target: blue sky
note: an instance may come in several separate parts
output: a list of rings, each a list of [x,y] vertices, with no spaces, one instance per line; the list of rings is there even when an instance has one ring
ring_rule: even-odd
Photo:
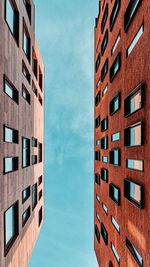
[[[98,10],[98,1],[84,0],[78,0],[74,1],[68,0],[35,0],[36,10],[36,34],[44,61],[46,74],[45,89],[45,222],[31,259],[29,267],[97,267],[97,264],[93,249],[93,231],[94,227],[93,222],[93,201],[94,197],[93,192],[93,103],[93,48],[94,44],[93,35],[94,20]]]

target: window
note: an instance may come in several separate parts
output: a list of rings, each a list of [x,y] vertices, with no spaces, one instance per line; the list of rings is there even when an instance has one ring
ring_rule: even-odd
[[[142,267],[143,265],[143,260],[141,256],[136,249],[131,243],[127,237],[126,238],[126,245],[130,252],[134,258],[138,265],[138,266]]]
[[[10,83],[9,81],[8,83],[8,79],[7,81],[5,74],[4,76],[4,92],[13,100],[18,104],[19,100],[19,94],[17,89],[11,84]]]
[[[29,62],[30,62],[31,47],[31,42],[29,34],[27,28],[25,24],[25,22],[23,19],[23,49],[26,55]]]
[[[111,51],[112,56],[113,55],[116,49],[121,38],[121,34],[119,32],[119,35],[118,35],[116,40]]]
[[[108,245],[108,234],[105,227],[103,223],[101,223],[101,234],[104,241],[105,245]]]
[[[5,15],[5,19],[9,28],[15,39],[18,45],[19,41],[19,13],[15,4],[14,5],[14,1],[10,0],[6,0],[6,4],[5,8],[6,6]]]
[[[113,244],[111,242],[111,248],[114,255],[118,263],[120,264],[120,258]]]
[[[108,83],[102,92],[102,96],[104,96],[108,90]]]
[[[120,0],[116,0],[114,4],[114,5],[110,18],[110,31],[112,31],[114,25],[118,14],[119,12],[121,1]]]
[[[131,43],[126,52],[126,57],[128,57],[131,53],[134,48],[138,42],[144,31],[144,25],[142,25],[135,36]]]
[[[37,147],[37,139],[33,137],[32,138],[32,147]]]
[[[108,3],[107,3],[105,8],[104,13],[102,20],[101,27],[101,33],[103,33],[105,26],[108,16]]]
[[[111,140],[112,142],[120,140],[120,132],[118,132],[111,135]]]
[[[108,71],[108,58],[107,58],[101,71],[101,81],[103,82],[104,79]]]
[[[139,122],[135,124],[130,126],[124,130],[124,146],[139,146],[143,145],[143,122]]]
[[[30,212],[31,214],[30,209],[30,205],[25,211],[22,216],[22,226],[26,226],[25,225],[28,220],[30,216]]]
[[[111,217],[111,221],[113,225],[117,231],[119,234],[120,232],[120,227],[112,215]]]
[[[143,173],[144,169],[144,161],[142,160],[130,159],[126,159],[126,168],[134,170],[142,171]]]
[[[29,83],[30,85],[30,81],[31,77],[29,72],[27,68],[28,67],[26,67],[24,62],[22,62],[22,72],[25,77]]]
[[[32,188],[32,210],[34,210],[35,206],[36,208],[37,202],[37,183],[33,185]]]
[[[18,131],[8,127],[4,125],[4,142],[14,143],[18,144],[19,142],[19,140]]]
[[[109,261],[109,267],[113,267],[112,261]]]
[[[98,213],[96,211],[96,216],[99,222],[100,222],[100,217]]]
[[[142,1],[140,0],[130,0],[130,1],[126,10],[124,17],[124,30],[126,33],[128,29],[137,11],[139,6]]]
[[[102,120],[101,125],[101,130],[102,132],[107,130],[108,128],[108,117],[106,117]]]
[[[102,162],[107,163],[108,163],[108,157],[106,156],[102,156]]]
[[[30,166],[30,139],[24,138],[23,136],[22,141],[22,167],[24,168]]]
[[[96,146],[99,146],[101,142],[99,138],[97,141],[96,139]]]
[[[98,242],[99,244],[100,242],[100,233],[98,228],[96,224],[95,225],[95,235]]]
[[[18,157],[5,157],[4,160],[4,174],[11,173],[9,172],[17,171],[18,169],[18,160],[19,162]]]
[[[30,186],[29,186],[23,190],[22,195],[22,203],[24,203],[30,196]]]
[[[30,0],[23,0],[27,13],[30,23],[31,23],[31,7]]]
[[[102,202],[102,207],[106,214],[108,214],[108,210],[105,204],[103,203]]]
[[[116,93],[118,94],[111,100],[110,105],[110,114],[111,116],[119,110],[120,106],[120,101],[121,103],[120,98],[121,98],[120,93]]]
[[[42,197],[42,188],[39,193],[39,201]]]
[[[98,116],[95,121],[95,128],[98,128],[100,125],[100,116]]]
[[[113,149],[115,150],[111,150],[110,153],[110,164],[112,164],[116,166],[120,166],[120,150],[118,149]]]
[[[100,91],[99,91],[95,98],[95,106],[99,106],[98,105],[100,101]]]
[[[100,151],[95,151],[95,159],[96,161],[100,161]]]
[[[38,164],[37,163],[37,155],[32,155],[32,165]]]
[[[98,88],[101,82],[101,78],[100,77],[96,85],[96,88]]]
[[[100,198],[96,193],[96,198],[99,203],[100,203]]]
[[[112,82],[119,71],[120,70],[121,62],[121,53],[119,52],[114,61],[110,69],[110,82]]]
[[[125,179],[124,182],[124,195],[126,199],[127,197],[127,199],[138,207],[142,209],[144,206],[144,188],[143,186],[136,183],[128,179]]]
[[[43,104],[43,101],[41,96],[40,95],[39,93],[38,95],[38,99],[42,107]]]
[[[42,143],[39,143],[38,146],[38,150],[39,152],[38,151],[39,157],[39,162],[42,162]]]
[[[19,226],[18,209],[18,200],[17,202],[7,209],[4,214],[4,249],[5,251],[4,250],[5,257],[14,243],[19,233]]]
[[[99,52],[95,65],[95,70],[97,73],[100,63],[100,54]]]
[[[33,81],[32,83],[32,89],[36,97],[38,92],[36,87]]]
[[[107,29],[105,34],[104,37],[101,47],[101,51],[102,57],[104,53],[107,45],[108,43],[108,29]]]
[[[25,100],[30,104],[30,95],[28,91],[23,84],[22,89],[22,95]]]
[[[105,136],[105,137],[101,139],[101,149],[105,149],[104,150],[108,149],[108,136]]]
[[[109,196],[116,204],[120,205],[120,191],[115,185],[111,184],[109,186]]]
[[[39,211],[39,227],[40,227],[42,220],[42,215],[43,213],[42,206]]]
[[[42,184],[43,177],[41,175],[38,179],[38,185]]]
[[[107,183],[108,181],[108,170],[104,168],[102,168],[101,171],[101,179]]]
[[[141,109],[142,107],[143,109],[144,97],[144,83],[143,85],[142,83],[138,85],[124,101],[124,116],[127,117],[134,113],[135,112]]]
[[[33,48],[32,53],[32,69],[34,74],[37,80],[38,74],[38,62],[36,54]]]
[[[100,185],[100,176],[97,172],[95,175],[95,183],[99,185]]]
[[[39,67],[39,85],[42,92],[43,89],[43,75],[41,69]]]

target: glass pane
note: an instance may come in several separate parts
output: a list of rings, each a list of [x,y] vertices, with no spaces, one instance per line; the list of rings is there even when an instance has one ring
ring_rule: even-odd
[[[140,186],[135,184],[132,182],[130,182],[130,197],[134,199],[136,202],[140,203],[141,201],[141,187]]]
[[[141,95],[141,91],[139,91],[133,96],[132,97],[130,100],[130,113],[132,113],[140,108],[141,108],[141,103],[142,105],[141,101],[142,101]]]
[[[9,172],[13,170],[13,159],[11,158],[5,158],[5,172]]]
[[[119,150],[114,150],[114,164],[117,165],[118,165],[119,160],[118,151]]]
[[[120,132],[113,134],[112,137],[112,141],[116,141],[120,139]]]
[[[117,202],[119,197],[118,193],[118,189],[114,187],[114,198]]]
[[[120,227],[114,218],[112,216],[112,224],[114,225],[118,232],[120,232]]]
[[[13,97],[13,90],[11,86],[5,81],[5,94],[6,92],[8,96],[9,95],[12,99]]]
[[[11,0],[7,0],[6,3],[6,19],[8,24],[10,28],[12,33],[14,33],[14,10],[12,5]]]
[[[114,101],[114,111],[116,111],[119,107],[119,101],[118,96]]]
[[[130,145],[132,146],[137,145],[141,145],[141,124],[135,127],[131,128],[130,129]]]
[[[138,170],[143,171],[143,161],[142,160],[138,160],[128,159],[127,162],[127,167],[129,168]]]
[[[5,141],[8,142],[13,142],[13,130],[6,127],[5,128]]]
[[[6,239],[6,244],[8,244],[8,243],[13,237],[15,233],[14,218],[14,207],[10,207],[12,208],[8,208],[10,209],[6,211],[5,216],[5,230],[6,232],[5,231]]]

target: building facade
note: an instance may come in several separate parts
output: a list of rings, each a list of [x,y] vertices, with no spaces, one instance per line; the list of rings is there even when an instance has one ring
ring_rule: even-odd
[[[44,67],[38,46],[35,38],[34,21],[35,16],[34,11],[34,4],[32,0],[0,0],[0,100],[0,163],[0,266],[19,267],[24,267],[28,266],[29,259],[43,223],[44,211],[44,187],[43,175],[44,173],[43,165],[44,159],[44,132],[43,128],[44,124]]]
[[[95,125],[94,130],[94,138],[95,136],[94,149],[95,156],[94,165],[94,222],[95,227],[94,232],[94,247],[99,266],[104,267],[120,266],[125,267],[150,266],[150,243],[149,239],[150,235],[150,194],[149,190],[150,182],[150,85],[149,65],[150,61],[150,1],[144,0],[101,0],[99,3],[99,13],[95,23],[95,73],[94,77],[95,83],[94,95],[95,99],[94,112]]]

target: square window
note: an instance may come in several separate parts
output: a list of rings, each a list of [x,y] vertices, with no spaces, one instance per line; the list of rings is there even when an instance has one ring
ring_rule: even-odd
[[[111,141],[114,142],[120,140],[120,132],[118,132],[111,135]]]
[[[19,135],[17,130],[15,130],[4,125],[4,142],[14,143],[18,144],[19,142],[19,138],[18,134]]]
[[[143,186],[136,183],[128,179],[125,179],[124,182],[124,194],[125,198],[126,198],[131,202],[138,207],[142,209],[143,207],[144,209],[144,188]]]
[[[9,172],[17,171],[18,169],[18,160],[19,162],[18,157],[5,157],[4,160],[4,174],[11,173]]]

